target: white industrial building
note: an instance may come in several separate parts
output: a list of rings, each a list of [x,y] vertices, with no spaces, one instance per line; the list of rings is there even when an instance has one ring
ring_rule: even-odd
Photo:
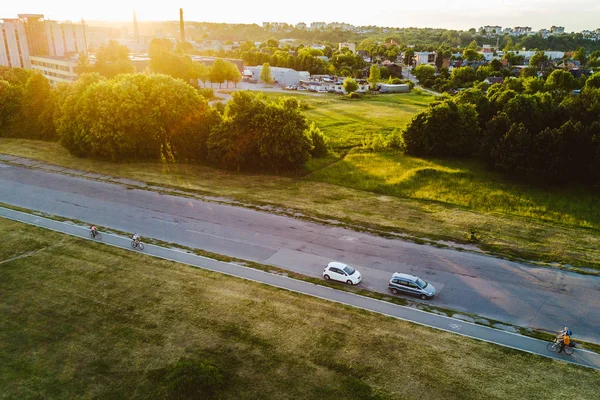
[[[273,79],[276,83],[276,85],[284,87],[292,85],[298,85],[300,81],[302,75],[303,77],[307,74],[296,71],[296,70],[288,68],[276,67],[271,67],[271,74]],[[262,66],[246,66],[243,75],[252,79],[258,82],[263,82],[260,78]]]

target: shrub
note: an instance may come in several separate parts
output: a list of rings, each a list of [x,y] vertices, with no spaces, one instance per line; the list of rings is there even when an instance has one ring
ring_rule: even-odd
[[[386,146],[386,138],[381,134],[375,134],[377,135],[372,135],[365,137],[362,141],[362,148],[366,150],[370,150],[375,152],[379,152],[385,150]]]
[[[203,97],[207,100],[211,100],[215,98],[213,88],[197,88],[197,91],[199,95]]]
[[[328,154],[328,146],[327,144],[329,140],[316,125],[314,121],[310,126],[308,134],[312,142],[311,156],[316,158],[323,157]]]
[[[406,150],[406,146],[402,132],[400,129],[396,128],[386,139],[385,146],[388,148],[396,150],[404,151]]]
[[[351,99],[360,99],[362,97],[359,93],[353,92],[348,94],[347,93],[347,97]]]

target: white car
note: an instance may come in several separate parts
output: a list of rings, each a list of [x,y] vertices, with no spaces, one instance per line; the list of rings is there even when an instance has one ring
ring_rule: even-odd
[[[318,91],[316,92],[321,93],[326,93],[328,92],[326,88],[320,88],[316,90]]]
[[[330,262],[325,268],[323,272],[323,276],[325,280],[333,280],[343,282],[349,285],[355,285],[361,282],[362,278],[361,274],[352,267],[348,265],[338,262]]]

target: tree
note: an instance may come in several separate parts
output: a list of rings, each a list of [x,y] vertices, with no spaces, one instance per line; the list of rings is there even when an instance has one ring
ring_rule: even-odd
[[[535,68],[537,69],[541,69],[542,64],[548,61],[548,56],[542,51],[535,53],[530,59],[530,66]]]
[[[240,72],[238,68],[234,63],[227,61],[225,61],[225,78],[227,82],[227,87],[231,81],[237,88],[237,83],[241,82],[242,77]]]
[[[372,65],[370,68],[370,73],[369,78],[368,80],[371,85],[371,88],[374,89],[381,78],[381,73],[380,68],[376,65]]]
[[[566,92],[571,91],[575,87],[576,83],[575,79],[572,74],[567,71],[561,70],[555,70],[548,76],[545,87],[549,90]]]
[[[269,63],[264,63],[261,69],[260,78],[263,82],[265,86],[270,85],[273,83],[273,79],[271,69]]]
[[[475,70],[468,66],[464,66],[466,67],[461,67],[453,69],[451,76],[452,83],[454,87],[459,88],[465,87],[471,85],[477,78]]]
[[[220,90],[222,83],[226,82],[227,72],[227,65],[225,60],[218,58],[214,62],[210,70],[209,78],[212,83],[218,83]]]
[[[438,103],[415,115],[409,122],[403,133],[403,137],[406,147],[407,154],[419,156],[435,156],[439,157],[450,156],[470,156],[479,146],[477,141],[479,132],[479,126],[477,112],[473,104],[457,104],[449,99]]]
[[[277,173],[281,170],[294,169],[300,168],[309,159],[312,146],[311,140],[306,131],[308,127],[306,119],[300,111],[298,101],[294,98],[283,98],[276,101],[268,101],[263,95],[256,95],[248,91],[239,91],[232,94],[232,99],[227,103],[224,115],[220,124],[212,130],[207,143],[209,154],[209,159],[220,166],[239,170],[246,169],[267,169]]]
[[[409,49],[405,51],[404,52],[403,61],[406,66],[411,66],[413,65],[414,51],[413,49]]]
[[[90,62],[88,56],[84,53],[82,52],[78,54],[76,71],[78,75],[82,75],[81,74],[93,72],[93,67]]]
[[[57,120],[57,130],[61,137],[61,143],[73,154],[80,156],[89,156],[107,158],[112,160],[174,158],[173,150],[181,147],[180,142],[173,141],[174,129],[178,129],[180,123],[194,113],[204,111],[207,106],[206,102],[193,87],[182,81],[163,74],[123,74],[109,80],[103,80],[93,75],[84,75],[72,86],[61,107]]]
[[[506,59],[510,66],[519,65],[523,64],[524,60],[524,56],[515,54],[514,52],[506,52],[504,55],[504,59]]]
[[[10,136],[13,123],[18,118],[22,100],[22,92],[21,88],[8,82],[7,80],[0,79],[0,136]]]
[[[112,78],[120,74],[132,73],[136,70],[129,57],[129,51],[127,47],[119,44],[116,41],[110,40],[108,44],[100,46],[96,52],[96,62],[92,70],[99,73],[103,76],[108,78]]]
[[[479,53],[475,50],[471,48],[468,48],[463,51],[463,56],[462,54],[463,59],[467,60],[468,61],[475,61],[483,59],[483,55]]]
[[[593,74],[587,79],[585,84],[585,88],[600,88],[600,72],[598,72]]]
[[[421,64],[414,69],[414,75],[423,86],[430,87],[435,77],[436,70],[434,66],[429,65],[425,64]]]
[[[573,57],[573,59],[579,61],[581,65],[585,65],[585,64],[587,57],[587,53],[585,48],[584,47],[580,47],[574,52]]]
[[[358,90],[358,84],[355,79],[351,78],[352,77],[347,77],[344,81],[343,86],[345,90],[349,95],[357,90]]]

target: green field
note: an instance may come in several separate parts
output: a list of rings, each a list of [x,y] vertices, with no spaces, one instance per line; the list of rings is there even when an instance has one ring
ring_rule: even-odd
[[[395,129],[404,127],[412,115],[426,107],[434,98],[432,95],[417,93],[368,96],[361,100],[351,100],[339,95],[325,94],[309,94],[287,94],[301,100],[310,107],[304,112],[310,120],[315,122],[320,129],[330,138],[330,145],[334,150],[345,149],[360,145],[364,137],[380,133],[387,135]],[[281,93],[263,92],[269,98],[281,97]]]
[[[600,397],[599,372],[469,339],[334,303],[110,247],[0,218],[0,399],[80,399],[84,398],[129,399],[398,399],[503,399],[510,398],[545,399],[590,399]]]
[[[353,226],[366,227],[406,234],[416,237],[455,242],[465,242],[466,232],[473,228],[483,240],[482,248],[497,254],[600,269],[600,205],[598,194],[578,187],[542,188],[506,180],[499,174],[491,172],[475,161],[420,159],[392,152],[372,153],[359,148],[363,136],[392,130],[405,125],[411,114],[426,106],[434,97],[421,94],[372,96],[356,101],[332,95],[294,94],[307,105],[306,114],[331,138],[334,154],[324,159],[311,160],[303,174],[280,176],[234,173],[196,165],[171,163],[115,163],[73,157],[58,144],[14,139],[0,139],[0,152],[37,159],[58,165],[137,179],[157,185],[179,188],[205,195],[231,197],[245,204],[274,205],[309,217],[334,218]],[[269,97],[282,96],[277,93],[265,93]]]

